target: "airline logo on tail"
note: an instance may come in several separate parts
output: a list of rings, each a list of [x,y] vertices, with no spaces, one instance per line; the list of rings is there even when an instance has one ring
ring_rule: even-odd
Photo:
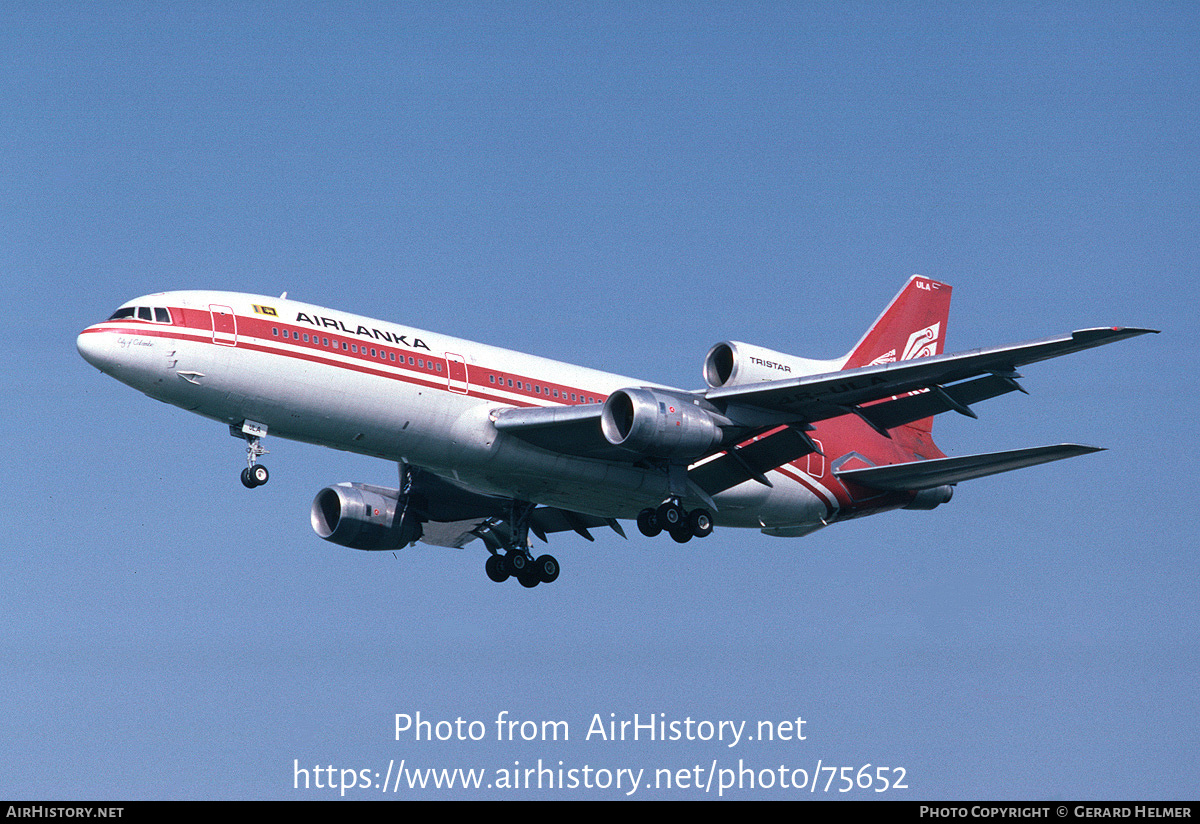
[[[907,360],[916,358],[933,356],[937,354],[937,344],[941,325],[939,321],[910,335],[903,354],[900,360]]]
[[[933,356],[937,354],[937,347],[941,324],[938,322],[912,333],[909,337],[900,360],[908,360],[916,358]],[[890,350],[871,361],[867,366],[880,365],[897,361],[895,348]]]

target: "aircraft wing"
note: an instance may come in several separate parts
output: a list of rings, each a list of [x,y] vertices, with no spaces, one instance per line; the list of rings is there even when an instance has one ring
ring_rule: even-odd
[[[498,430],[510,433],[535,446],[555,452],[583,457],[631,462],[638,458],[629,451],[613,446],[603,437],[600,422],[604,404],[595,404],[502,409],[494,413],[494,424]]]
[[[670,391],[681,400],[706,404],[729,424],[725,441],[717,448],[693,460],[687,477],[709,496],[751,479],[770,485],[765,473],[817,449],[805,431],[808,424],[852,413],[886,436],[889,429],[950,410],[974,417],[971,404],[1012,391],[1024,391],[1017,382],[1016,367],[1088,349],[1157,330],[1127,327],[1107,327],[1074,331],[1068,335],[991,348],[899,361],[778,381],[734,385],[697,392]],[[495,427],[549,451],[597,459],[636,462],[646,457],[608,443],[599,426],[604,404],[500,409],[494,415]],[[935,486],[1005,470],[1012,467],[982,469],[984,465],[941,464]],[[1031,464],[1070,456],[1053,452],[1038,452]],[[878,482],[886,473],[863,470],[858,479],[870,477]],[[995,467],[1009,459],[1020,460],[1015,454],[999,453]],[[921,471],[932,474],[936,468],[930,465]],[[1067,446],[1041,449],[1065,450]]]
[[[1069,335],[1004,346],[888,363],[792,379],[711,389],[704,393],[706,400],[726,409],[726,415],[737,421],[740,406],[777,413],[793,422],[813,422],[850,413],[870,416],[873,408],[861,405],[927,389],[934,397],[931,401],[943,411],[951,409],[971,415],[969,405],[956,397],[946,385],[983,377],[987,385],[972,381],[974,393],[988,398],[1016,388],[1014,369],[1019,366],[1064,355],[1157,330],[1112,327],[1074,331]],[[915,420],[928,414],[927,409],[909,410]],[[888,426],[900,425],[888,419]]]

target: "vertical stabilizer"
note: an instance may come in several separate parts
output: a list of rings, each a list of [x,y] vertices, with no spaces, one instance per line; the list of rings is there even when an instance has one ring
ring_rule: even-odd
[[[936,355],[943,352],[952,289],[950,285],[914,274],[847,356],[842,368],[848,369]],[[898,428],[912,435],[931,432],[932,418],[925,418]]]
[[[942,354],[948,318],[951,292],[951,286],[922,276],[914,275],[896,296],[849,354],[843,366],[846,369]]]

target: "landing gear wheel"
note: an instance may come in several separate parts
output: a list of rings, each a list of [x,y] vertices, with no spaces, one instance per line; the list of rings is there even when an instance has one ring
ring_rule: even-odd
[[[691,531],[686,524],[682,524],[678,527],[669,531],[669,533],[673,540],[680,544],[687,543],[693,536]]]
[[[532,565],[532,569],[537,575],[542,583],[551,583],[557,579],[560,569],[558,562],[553,556],[547,554],[537,558]]]
[[[516,577],[520,577],[530,565],[530,560],[526,554],[522,552],[513,551],[508,553],[505,557],[505,566],[510,575]]]
[[[663,530],[672,531],[684,521],[685,514],[683,508],[678,502],[672,501],[668,501],[657,508],[656,515],[657,523]]]
[[[517,576],[519,582],[523,587],[532,588],[536,587],[542,581],[535,571],[531,570],[529,570]]]
[[[510,576],[503,557],[498,555],[489,555],[485,565],[486,573],[490,580],[497,583],[502,583],[507,580]]]
[[[267,468],[261,465],[255,465],[246,468],[241,473],[240,478],[243,485],[247,488],[251,489],[264,484],[269,480],[269,474]]]
[[[646,508],[640,512],[637,518],[637,523],[639,530],[647,537],[655,537],[661,533],[662,529],[658,524],[656,512],[653,508]]]
[[[698,508],[688,513],[687,520],[687,525],[691,533],[696,537],[701,538],[706,537],[712,533],[713,529],[713,524],[711,515],[705,508]]]

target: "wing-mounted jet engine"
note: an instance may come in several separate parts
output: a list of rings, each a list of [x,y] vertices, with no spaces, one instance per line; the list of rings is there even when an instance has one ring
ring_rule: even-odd
[[[641,455],[657,458],[695,458],[706,454],[721,443],[724,437],[722,426],[732,425],[729,419],[699,406],[695,400],[648,388],[621,389],[611,394],[605,402],[601,416],[601,431],[610,444]]]
[[[313,529],[321,538],[346,547],[373,551],[401,549],[419,539],[423,535],[422,523],[416,513],[405,506],[408,502],[398,490],[357,483],[342,483],[321,489],[313,500],[310,516]]]

